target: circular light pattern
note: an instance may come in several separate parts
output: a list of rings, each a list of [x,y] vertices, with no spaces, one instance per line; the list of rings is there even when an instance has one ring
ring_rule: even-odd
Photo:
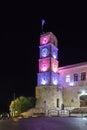
[[[44,57],[48,56],[49,52],[50,51],[46,48],[43,48],[42,51],[42,56]]]

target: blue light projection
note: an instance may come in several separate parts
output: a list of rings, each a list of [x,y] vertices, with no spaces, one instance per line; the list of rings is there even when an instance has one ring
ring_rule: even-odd
[[[42,73],[38,73],[38,79],[37,77],[38,81],[37,80],[38,84],[39,85],[48,85],[50,82],[50,72],[44,72]]]
[[[53,45],[50,43],[47,44],[43,46],[44,45],[40,46],[39,45],[40,51],[40,58],[44,58],[50,56],[51,55],[54,59],[58,59],[58,48],[57,48]]]
[[[53,45],[52,44],[51,51],[52,49],[51,54],[54,59],[58,59],[58,49]]]
[[[58,79],[59,75],[57,73],[51,72],[45,72],[41,73],[38,73],[38,82],[37,80],[39,86],[40,85],[49,85],[47,84],[54,85],[58,85],[59,81],[58,83]]]
[[[59,83],[59,74],[57,73],[51,72],[51,84],[54,85],[58,85]]]
[[[48,45],[40,46],[39,45],[40,51],[40,58],[44,58],[49,56],[50,54],[50,44],[46,44]]]

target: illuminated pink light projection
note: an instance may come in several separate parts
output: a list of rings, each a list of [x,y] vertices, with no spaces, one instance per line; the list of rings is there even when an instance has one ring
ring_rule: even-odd
[[[45,64],[42,68],[42,72],[43,70],[44,72],[48,70],[46,69],[48,69],[46,65]]]
[[[40,38],[40,43],[41,45],[46,44],[48,43],[50,39],[50,35],[47,35]]]
[[[49,70],[50,68],[50,62],[49,58],[44,58],[46,59],[40,59],[39,62],[39,72],[44,72]]]
[[[41,59],[39,61],[39,72],[43,72],[48,71],[50,70],[50,58],[48,57],[49,58]],[[52,58],[51,59],[51,69],[52,71],[56,73],[57,71],[58,73],[58,61]]]
[[[52,58],[51,60],[52,64],[51,68],[53,72],[58,72],[58,61]]]
[[[74,86],[74,82],[70,82],[69,84],[70,86]]]
[[[54,63],[53,70],[52,68],[53,72],[57,72],[58,69],[56,65]]]

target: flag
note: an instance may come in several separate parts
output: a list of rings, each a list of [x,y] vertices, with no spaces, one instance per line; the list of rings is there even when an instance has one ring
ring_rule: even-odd
[[[43,18],[42,21],[42,27],[45,23],[45,20]]]

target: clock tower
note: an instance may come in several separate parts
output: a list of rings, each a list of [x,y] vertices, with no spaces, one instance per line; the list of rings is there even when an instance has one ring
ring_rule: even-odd
[[[46,109],[46,111],[52,108],[56,108],[60,107],[60,106],[62,102],[62,95],[61,88],[59,86],[59,80],[58,65],[59,65],[58,58],[58,42],[56,36],[51,32],[47,32],[49,33],[42,34],[40,37],[39,54],[39,71],[37,75],[37,79],[36,94],[36,99],[37,99],[36,103],[36,107],[42,108]]]

